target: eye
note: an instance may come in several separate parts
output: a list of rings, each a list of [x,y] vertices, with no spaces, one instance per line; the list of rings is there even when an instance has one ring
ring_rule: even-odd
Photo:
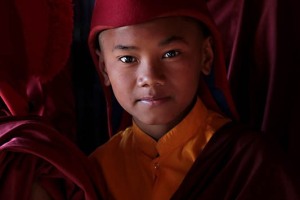
[[[119,58],[120,61],[124,63],[132,63],[137,61],[138,60],[134,57],[130,56],[123,56]]]
[[[163,55],[163,58],[170,58],[178,56],[180,53],[180,52],[176,50],[172,50],[167,52]]]

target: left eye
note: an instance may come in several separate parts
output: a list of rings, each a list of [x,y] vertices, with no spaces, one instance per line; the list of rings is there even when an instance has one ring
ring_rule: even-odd
[[[164,58],[171,58],[179,55],[180,54],[179,51],[173,50],[166,52],[163,57]]]
[[[135,57],[131,56],[123,56],[119,58],[120,61],[124,63],[132,63],[137,61]]]

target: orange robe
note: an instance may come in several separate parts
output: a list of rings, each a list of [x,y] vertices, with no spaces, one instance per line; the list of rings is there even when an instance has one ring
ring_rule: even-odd
[[[91,155],[91,159],[95,161],[99,167],[103,176],[105,188],[103,192],[105,199],[138,200],[143,199],[164,200],[169,199],[177,189],[199,154],[217,129],[221,127],[230,120],[213,111],[207,110],[199,98],[194,107],[188,115],[175,127],[157,141],[152,138],[137,127],[135,123],[124,131],[117,134],[107,143],[100,147]]]

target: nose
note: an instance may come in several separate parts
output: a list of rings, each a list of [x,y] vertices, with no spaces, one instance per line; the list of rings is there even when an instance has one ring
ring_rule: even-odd
[[[140,65],[138,72],[137,85],[140,87],[148,87],[159,86],[164,85],[164,82],[165,80],[163,67],[158,63],[160,62],[149,62],[149,61]]]

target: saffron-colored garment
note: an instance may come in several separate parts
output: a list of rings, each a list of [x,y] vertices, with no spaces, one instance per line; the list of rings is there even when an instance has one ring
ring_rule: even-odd
[[[155,200],[164,199],[170,199],[173,194],[178,188],[187,173],[202,150],[216,130],[231,120],[207,109],[199,98],[194,107],[184,120],[157,141],[156,141],[138,128],[136,124],[119,133],[115,136],[107,143],[100,147],[91,155],[91,159],[95,159],[101,170],[107,185],[107,191],[103,192],[105,199],[151,199]]]

